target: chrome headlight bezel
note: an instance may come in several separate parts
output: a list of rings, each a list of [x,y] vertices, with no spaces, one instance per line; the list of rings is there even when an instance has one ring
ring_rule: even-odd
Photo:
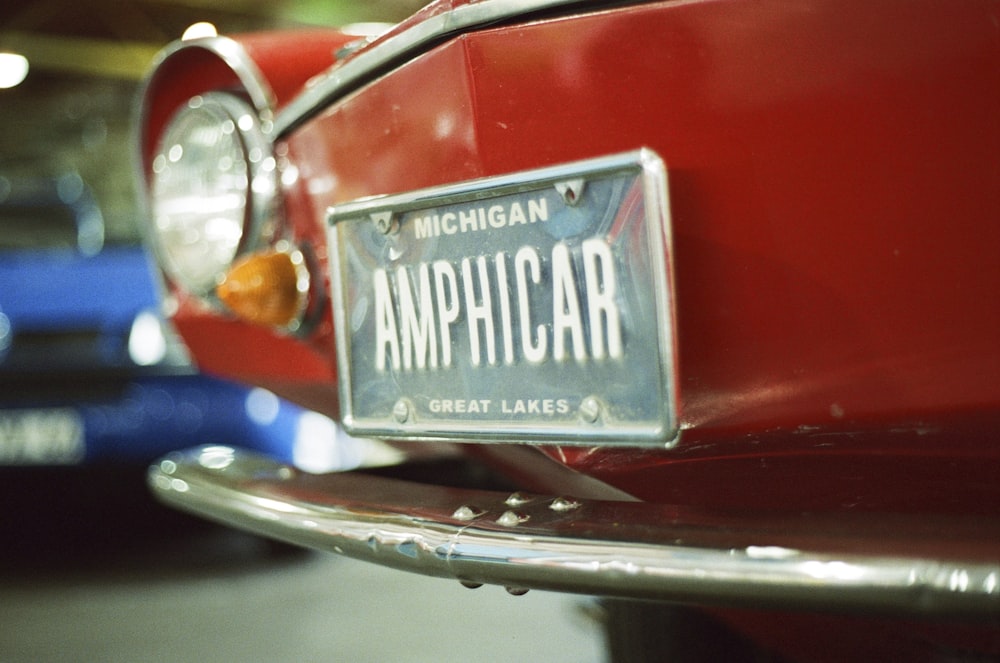
[[[171,281],[198,296],[211,297],[216,285],[237,258],[259,246],[273,230],[277,204],[278,180],[277,165],[270,136],[272,126],[269,119],[261,117],[253,106],[241,97],[223,92],[210,92],[190,98],[173,116],[160,137],[152,157],[148,188],[152,245],[161,266]]]

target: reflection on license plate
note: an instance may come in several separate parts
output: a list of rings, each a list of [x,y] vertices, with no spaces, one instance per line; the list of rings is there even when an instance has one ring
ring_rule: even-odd
[[[0,465],[63,465],[79,463],[83,459],[85,447],[83,419],[73,408],[48,408],[39,409],[0,410]]]
[[[664,444],[676,436],[672,312],[665,166],[652,152],[639,152],[347,204],[330,209],[331,264],[343,419],[351,433],[402,438],[548,442],[564,444]]]

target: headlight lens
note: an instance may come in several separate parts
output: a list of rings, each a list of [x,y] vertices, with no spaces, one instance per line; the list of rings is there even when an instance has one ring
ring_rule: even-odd
[[[163,267],[174,280],[196,294],[205,294],[211,291],[239,252],[248,248],[274,194],[274,161],[254,109],[242,100],[229,94],[211,93],[192,99],[176,114],[163,133],[152,163],[150,190],[154,241]]]

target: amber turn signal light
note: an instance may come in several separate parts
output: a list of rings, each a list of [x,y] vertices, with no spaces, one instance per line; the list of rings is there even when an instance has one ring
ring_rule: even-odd
[[[251,255],[234,264],[216,290],[217,297],[238,317],[256,324],[288,327],[299,315],[306,295],[306,288],[301,287],[300,275],[304,268],[300,256],[278,251],[270,251]]]

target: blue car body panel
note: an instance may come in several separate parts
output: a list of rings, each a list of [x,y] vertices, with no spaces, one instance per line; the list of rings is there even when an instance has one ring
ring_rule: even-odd
[[[291,460],[301,408],[267,393],[203,375],[148,376],[129,382],[117,400],[76,405],[82,416],[85,433],[87,462],[112,462],[127,459],[145,462],[176,449],[179,441],[201,440],[208,444],[233,444],[256,449],[271,456]]]
[[[0,465],[144,464],[185,444],[236,444],[291,462],[300,418],[303,412],[300,408],[271,394],[200,374],[144,374],[125,379],[98,380],[89,396],[80,390],[82,377],[52,375],[58,381],[44,394],[37,391],[28,399],[6,400],[0,408]]]
[[[74,366],[97,369],[131,364],[127,351],[128,334],[136,315],[143,310],[157,310],[158,302],[148,257],[140,247],[109,247],[92,257],[66,250],[21,252],[0,251],[0,314],[6,317],[8,341],[0,344],[5,369],[12,368],[31,371],[61,370]]]
[[[96,250],[67,246],[4,246],[0,240],[0,465],[62,465],[108,463],[145,463],[176,448],[208,443],[238,444],[290,461],[302,408],[262,391],[201,374],[169,352],[151,366],[135,359],[128,348],[134,321],[142,314],[160,319],[158,288],[147,252],[139,245],[108,245]],[[59,184],[32,183],[30,198],[14,201],[0,197],[0,218],[6,210],[13,210],[3,223],[20,223],[19,233],[31,237],[23,226],[37,210],[53,210],[93,222],[94,206],[65,204],[56,194]]]
[[[6,314],[34,327],[62,328],[78,322],[97,322],[119,331],[127,331],[136,311],[158,306],[149,259],[143,250],[136,246],[108,246],[96,256],[85,256],[75,252],[63,250],[25,253],[8,251],[0,253],[0,283],[5,284],[0,296],[0,304]]]

